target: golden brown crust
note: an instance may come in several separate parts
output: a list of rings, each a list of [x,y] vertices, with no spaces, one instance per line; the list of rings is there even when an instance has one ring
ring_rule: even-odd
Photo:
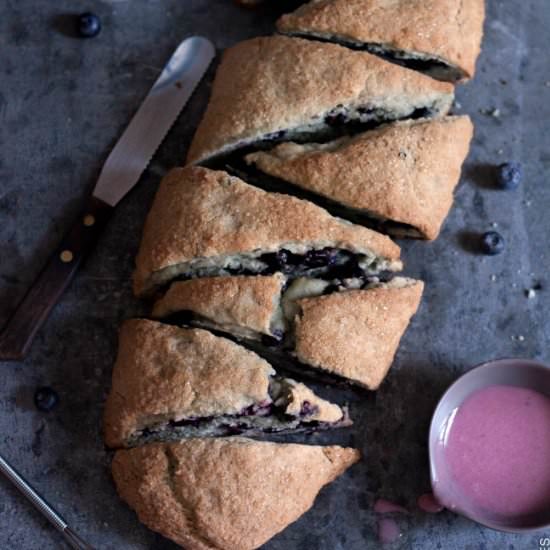
[[[323,145],[301,145],[290,142],[281,144],[270,151],[248,154],[246,160],[265,172],[354,209],[365,210],[376,216],[414,226],[426,239],[435,239],[452,204],[454,189],[459,180],[462,163],[467,155],[473,132],[473,126],[468,116],[391,123],[378,129]]]
[[[136,319],[124,322],[120,332],[118,356],[113,371],[112,388],[106,403],[104,421],[104,432],[106,444],[112,447],[124,446],[133,433],[156,422],[182,419],[190,416],[205,417],[223,414],[237,413],[247,406],[269,399],[269,376],[274,373],[271,365],[257,355],[226,339],[215,336],[202,329],[184,329],[142,319]]]
[[[119,494],[137,513],[140,521],[188,550],[251,550],[258,547],[296,520],[311,507],[320,489],[335,479],[360,458],[359,452],[350,448],[314,446],[260,442],[242,438],[193,439],[173,444],[155,444],[116,453],[112,466],[113,475]]]
[[[387,237],[368,229],[342,221],[329,215],[326,211],[308,202],[285,195],[265,192],[223,172],[190,166],[174,169],[163,179],[147,218],[140,248],[136,261],[134,288],[136,295],[147,293],[178,275],[165,270],[201,258],[213,258],[257,251],[271,252],[297,244],[322,248],[327,246],[345,249],[362,254],[379,256],[388,260],[387,268],[397,270],[401,268],[399,247]]]
[[[303,127],[313,123],[319,124],[328,112],[338,106],[368,106],[372,108],[384,108],[395,113],[395,118],[401,118],[410,114],[419,101],[423,104],[437,104],[439,111],[445,113],[452,103],[453,86],[385,61],[365,52],[356,52],[337,45],[281,36],[255,38],[238,44],[225,51],[214,81],[209,105],[193,139],[187,158],[187,163],[198,163],[246,144],[256,141],[276,132]]]
[[[156,318],[164,318],[176,312],[190,311],[212,322],[221,327],[240,328],[272,336],[272,322],[280,301],[281,291],[287,278],[280,273],[268,276],[209,277],[173,283],[165,295],[155,303],[152,316]]]
[[[419,305],[423,289],[423,283],[418,280],[407,286],[390,285],[364,290],[353,290],[335,293],[315,298],[308,298],[298,301],[301,309],[295,320],[295,355],[302,362],[343,376],[371,390],[377,389],[388,372],[402,336]]]
[[[278,31],[289,33],[300,33],[320,35],[324,37],[331,36],[359,42],[387,45],[398,50],[420,53],[426,53],[441,59],[461,69],[466,77],[473,77],[475,69],[475,63],[480,50],[485,9],[483,0],[400,0],[388,2],[387,0],[314,0],[300,7],[293,13],[282,15],[277,24]]]

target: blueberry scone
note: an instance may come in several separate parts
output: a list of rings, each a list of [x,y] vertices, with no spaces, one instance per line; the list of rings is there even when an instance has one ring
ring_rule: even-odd
[[[281,272],[265,276],[208,277],[174,282],[167,291],[154,305],[152,316],[157,319],[166,319],[187,324],[191,323],[195,326],[208,328],[231,334],[239,338],[258,340],[264,336],[281,341],[284,335],[285,325],[281,304],[281,296],[288,279]]]
[[[348,379],[361,386],[373,390],[378,388],[388,372],[402,337],[412,317],[417,311],[423,291],[423,282],[396,277],[393,281],[363,290],[352,290],[298,300],[294,328],[294,354],[300,362]]]
[[[297,278],[283,287],[280,273],[269,277],[211,278],[205,286],[206,278],[174,283],[166,295],[156,303],[153,312],[153,316],[178,322],[183,318],[177,316],[183,312],[190,314],[182,322],[208,327],[248,340],[260,340],[271,349],[267,349],[253,345],[254,349],[274,360],[274,353],[290,353],[298,359],[299,364],[276,361],[279,366],[303,376],[316,377],[312,367],[330,374],[336,380],[350,382],[372,390],[378,387],[388,372],[402,336],[419,305],[423,289],[423,282],[398,276],[387,283],[367,278],[354,278],[328,281],[314,278]],[[272,289],[263,307],[262,322],[240,313],[256,306],[250,297],[258,287]],[[215,287],[218,291],[209,295],[203,291],[206,285]],[[202,299],[199,304],[193,296],[201,294]]]
[[[118,354],[113,373],[112,388],[105,406],[104,433],[107,445],[114,448],[135,446],[153,441],[167,441],[193,437],[231,435],[243,433],[254,435],[347,426],[351,424],[346,410],[317,396],[304,384],[278,376],[268,362],[237,344],[201,329],[189,329],[165,325],[152,321],[136,319],[127,321],[121,329]]]
[[[321,489],[340,475],[360,458],[358,450],[333,446],[317,446],[263,442],[242,438],[208,439],[188,439],[178,443],[156,443],[133,449],[117,451],[111,467],[118,492],[123,500],[135,510],[140,520],[151,529],[162,534],[188,550],[252,550],[259,547],[309,510]]]
[[[309,202],[285,195],[265,192],[223,172],[199,167],[175,168],[163,179],[147,218],[137,259],[134,280],[134,289],[137,295],[150,294],[175,279],[222,275],[265,274],[283,271],[294,277],[300,275],[317,275],[333,271],[352,273],[374,273],[384,270],[395,271],[401,269],[400,249],[391,239],[376,232],[331,216],[327,211]]]
[[[188,163],[201,163],[247,146],[286,140],[310,141],[338,136],[352,123],[360,127],[395,119],[446,114],[452,104],[454,91],[453,86],[384,60],[366,52],[357,52],[338,45],[282,36],[256,38],[240,43],[226,51],[216,73],[209,104],[192,142],[187,159]]]
[[[268,151],[260,151],[246,155],[246,162],[259,170],[252,176],[259,185],[266,184],[265,173],[272,177],[271,187],[285,191],[289,184],[312,195],[306,195],[333,213],[361,223],[365,223],[394,235],[435,239],[452,205],[454,190],[459,180],[462,164],[468,152],[473,132],[473,127],[468,115],[436,119],[395,122],[352,137],[346,137],[324,144],[311,144],[283,143]]]
[[[327,40],[375,53],[403,63],[412,68],[423,70],[438,78],[448,80],[458,80],[473,77],[483,35],[484,0],[313,0],[301,6],[295,12],[281,16],[277,24],[278,31],[294,36],[304,36]]]

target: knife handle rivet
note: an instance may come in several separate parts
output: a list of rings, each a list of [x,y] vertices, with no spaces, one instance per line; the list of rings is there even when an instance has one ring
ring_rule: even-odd
[[[61,261],[65,263],[68,263],[72,261],[73,259],[73,253],[69,250],[65,250],[61,252],[60,257]]]
[[[89,215],[84,216],[83,221],[84,226],[89,227],[95,224],[95,218],[93,215],[87,214]]]

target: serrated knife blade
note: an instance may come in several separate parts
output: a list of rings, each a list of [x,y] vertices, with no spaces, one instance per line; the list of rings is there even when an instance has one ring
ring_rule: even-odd
[[[155,152],[195,89],[215,55],[215,50],[210,41],[202,37],[194,36],[183,41],[175,51],[159,77],[106,160],[92,195],[114,207],[137,182]]]
[[[215,48],[206,38],[192,37],[183,41],[175,51],[157,80],[105,162],[93,192],[77,219],[29,290],[0,334],[0,360],[20,360],[24,358],[38,330],[71,281],[84,258],[89,254],[110,217],[114,207],[138,181],[144,170],[206,71],[215,55]]]

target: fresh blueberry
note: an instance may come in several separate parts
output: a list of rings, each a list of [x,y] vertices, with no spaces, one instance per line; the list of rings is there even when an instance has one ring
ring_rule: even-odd
[[[503,237],[499,233],[495,231],[490,231],[483,234],[481,238],[481,248],[483,252],[488,255],[497,255],[501,253],[504,249],[504,245],[505,245]]]
[[[500,165],[498,168],[497,179],[498,186],[504,190],[515,190],[521,183],[523,174],[522,165],[518,162],[509,162]]]
[[[101,29],[101,24],[100,20],[98,16],[92,13],[86,12],[78,16],[77,23],[77,28],[78,34],[82,37],[86,38],[90,38],[94,37],[98,35]]]
[[[59,397],[56,391],[49,387],[39,387],[36,391],[34,395],[34,402],[37,409],[44,412],[48,412],[54,409],[57,405],[59,401]]]

